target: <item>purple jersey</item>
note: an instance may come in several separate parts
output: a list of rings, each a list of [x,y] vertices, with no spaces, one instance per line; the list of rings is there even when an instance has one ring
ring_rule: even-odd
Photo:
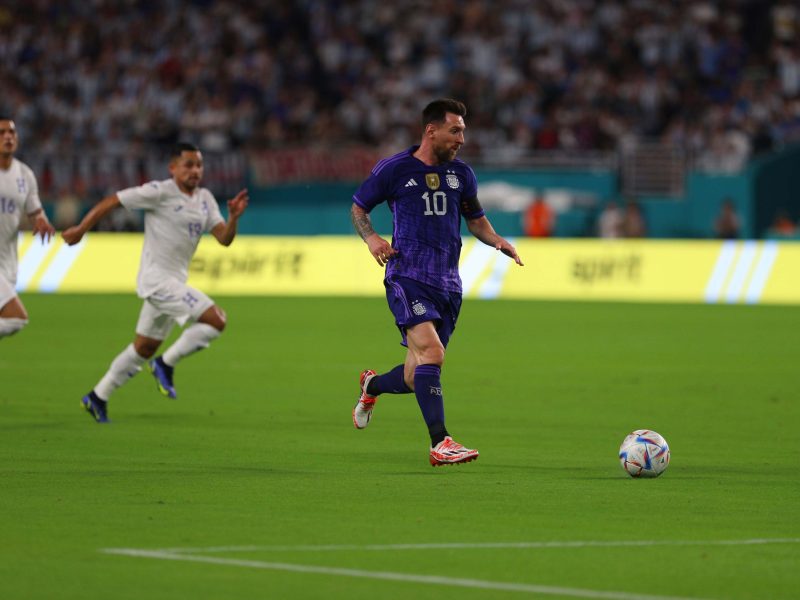
[[[465,163],[458,159],[436,166],[428,166],[412,155],[419,147],[413,146],[407,150],[378,162],[367,179],[360,186],[353,197],[354,203],[368,212],[385,200],[393,213],[392,245],[398,252],[389,262],[386,268],[386,278],[395,275],[409,278],[443,290],[461,292],[461,281],[458,269],[461,246],[460,223],[462,214],[466,219],[481,218],[484,214],[477,201],[477,181],[473,170]]]

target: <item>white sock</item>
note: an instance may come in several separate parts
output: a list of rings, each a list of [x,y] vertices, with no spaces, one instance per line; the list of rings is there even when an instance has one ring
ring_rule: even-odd
[[[0,318],[0,338],[12,335],[20,330],[29,323],[27,319],[11,318]]]
[[[212,326],[204,323],[195,323],[185,329],[179,338],[163,353],[162,358],[165,364],[173,367],[182,359],[198,351],[208,347],[211,341],[220,336],[221,332]]]
[[[113,391],[121,386],[140,371],[146,359],[138,354],[135,350],[133,344],[130,344],[113,360],[107,372],[100,381],[94,388],[95,393],[103,400],[108,400]]]

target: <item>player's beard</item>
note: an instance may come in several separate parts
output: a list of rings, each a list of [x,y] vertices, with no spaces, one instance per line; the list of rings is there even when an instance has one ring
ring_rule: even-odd
[[[435,154],[437,158],[440,163],[450,162],[455,158],[460,147],[453,148],[453,146],[444,146],[446,147],[439,148],[435,150]]]
[[[193,193],[197,189],[200,183],[200,178],[198,177],[196,178],[189,178],[185,179],[183,183],[185,188]]]

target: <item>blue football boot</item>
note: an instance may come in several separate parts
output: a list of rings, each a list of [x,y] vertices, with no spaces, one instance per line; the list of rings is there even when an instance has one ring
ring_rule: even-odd
[[[162,361],[162,356],[148,362],[148,369],[154,377],[156,381],[158,389],[164,396],[173,399],[177,399],[177,393],[173,381],[174,368],[167,365]]]
[[[82,407],[99,423],[108,423],[109,419],[107,413],[107,401],[105,401],[96,396],[92,391],[81,399]]]

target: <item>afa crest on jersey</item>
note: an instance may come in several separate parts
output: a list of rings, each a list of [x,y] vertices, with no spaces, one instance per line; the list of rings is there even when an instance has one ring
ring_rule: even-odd
[[[449,187],[453,189],[458,189],[459,185],[459,181],[457,175],[450,173],[446,175],[446,182]]]

